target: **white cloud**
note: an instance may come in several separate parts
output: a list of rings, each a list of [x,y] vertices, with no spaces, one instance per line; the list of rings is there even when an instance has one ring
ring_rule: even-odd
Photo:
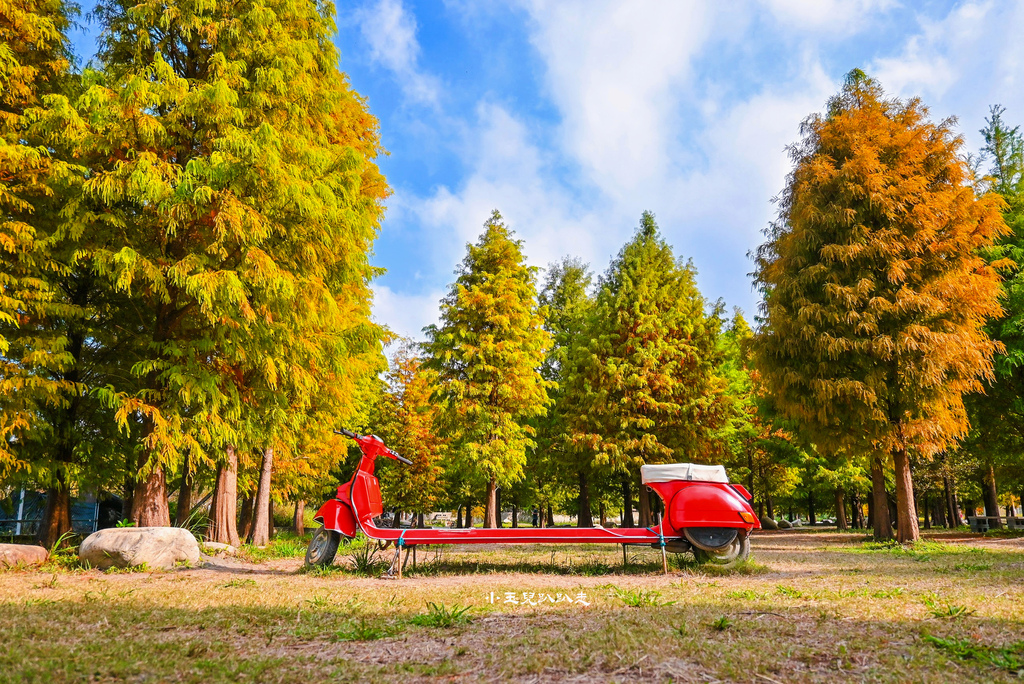
[[[440,87],[436,79],[420,70],[417,63],[421,51],[416,37],[417,26],[414,18],[406,10],[400,0],[378,0],[373,6],[363,6],[353,14],[360,27],[361,34],[369,46],[371,59],[394,73],[406,97],[418,103],[437,106]]]
[[[765,4],[780,22],[790,28],[802,31],[828,32],[835,34],[853,34],[881,12],[893,8],[897,5],[896,0],[763,0]]]
[[[437,323],[439,310],[438,304],[444,293],[438,289],[424,294],[395,293],[391,288],[378,284],[373,286],[373,319],[387,326],[399,336],[417,340],[424,340],[422,329],[426,326]]]

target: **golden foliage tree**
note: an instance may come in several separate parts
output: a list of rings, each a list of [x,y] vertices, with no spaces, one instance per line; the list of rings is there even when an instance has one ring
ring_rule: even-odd
[[[754,343],[757,364],[778,408],[795,420],[811,442],[830,450],[844,447],[890,455],[895,467],[899,542],[911,542],[919,537],[911,474],[911,455],[926,458],[955,443],[969,429],[962,396],[982,389],[981,380],[992,377],[992,358],[998,347],[984,332],[985,321],[1000,313],[997,271],[977,253],[1005,231],[999,197],[975,195],[971,170],[961,155],[962,139],[953,132],[954,120],[932,122],[920,100],[887,99],[878,83],[854,69],[824,115],[812,115],[802,125],[803,140],[789,150],[795,166],[780,200],[779,218],[767,231],[768,240],[757,252],[756,278],[763,295],[763,326]]]

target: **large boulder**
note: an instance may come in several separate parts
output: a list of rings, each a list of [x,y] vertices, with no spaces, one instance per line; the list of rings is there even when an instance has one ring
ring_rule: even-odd
[[[228,544],[216,542],[205,541],[201,543],[201,550],[205,553],[211,556],[236,556],[239,550],[234,546]]]
[[[769,517],[765,516],[761,516],[760,521],[762,529],[769,530],[777,530],[779,529],[778,525],[775,520]]]
[[[32,566],[44,563],[48,557],[48,553],[46,549],[40,546],[23,544],[7,544],[0,544],[0,567]]]
[[[180,562],[196,563],[200,562],[200,547],[194,535],[186,529],[173,527],[126,527],[102,529],[86,538],[79,548],[79,558],[93,567],[104,569],[114,566],[122,567],[146,565],[149,569],[170,569]]]
[[[793,525],[787,520],[782,518],[777,521],[777,525],[779,529],[792,529]]]

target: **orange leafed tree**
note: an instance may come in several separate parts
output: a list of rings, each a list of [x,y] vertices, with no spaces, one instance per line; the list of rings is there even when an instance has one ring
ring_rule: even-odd
[[[386,504],[400,511],[427,513],[433,509],[442,494],[443,456],[445,444],[434,428],[438,408],[431,398],[436,389],[436,372],[425,367],[409,346],[404,346],[395,353],[387,378],[388,386],[381,398],[376,416],[372,423],[374,429],[388,446],[412,461],[412,465],[402,465],[387,461],[380,473],[383,497]]]
[[[965,393],[983,390],[982,381],[992,378],[992,359],[999,346],[985,335],[984,323],[1000,312],[998,264],[988,264],[977,252],[1006,231],[998,196],[974,194],[972,172],[961,155],[962,139],[953,132],[954,120],[932,122],[920,100],[887,99],[878,83],[854,69],[839,94],[829,100],[827,115],[811,115],[802,125],[803,140],[790,149],[795,165],[779,201],[779,219],[767,230],[768,240],[758,251],[756,278],[763,295],[763,325],[754,345],[757,366],[778,407],[798,424],[810,441],[827,449],[844,448],[891,458],[895,469],[898,519],[897,539],[905,544],[919,537],[912,483],[911,458],[927,458],[957,442],[969,427],[962,399]]]

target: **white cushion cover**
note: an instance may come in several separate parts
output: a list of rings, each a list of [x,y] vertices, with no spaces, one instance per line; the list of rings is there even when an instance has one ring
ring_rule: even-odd
[[[650,465],[641,465],[641,479],[644,484],[651,483],[675,481],[697,481],[723,483],[729,482],[724,465],[706,465],[687,463],[678,463],[676,464]]]

